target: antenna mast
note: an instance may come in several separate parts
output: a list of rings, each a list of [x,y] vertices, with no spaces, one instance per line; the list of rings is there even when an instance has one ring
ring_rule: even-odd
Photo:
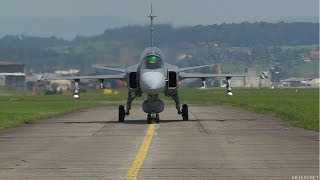
[[[154,43],[153,38],[153,30],[154,32],[153,23],[153,19],[156,17],[158,17],[153,15],[153,11],[152,2],[151,3],[151,12],[149,16],[148,17],[150,18],[151,22],[151,28],[150,26],[151,34],[151,46],[152,48]]]

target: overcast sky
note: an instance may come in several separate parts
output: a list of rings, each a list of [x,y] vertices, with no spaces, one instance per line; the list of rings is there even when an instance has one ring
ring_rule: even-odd
[[[149,24],[149,20],[145,17],[150,14],[150,6],[151,0],[0,0],[0,39],[8,34],[15,35],[20,34],[38,36],[54,36],[71,39],[78,35],[90,36],[103,33],[107,29],[128,25],[145,24]],[[154,14],[158,16],[155,23],[168,23],[175,26],[188,25],[196,25],[200,24],[205,25],[246,21],[253,22],[257,21],[278,22],[282,20],[287,22],[298,21],[318,21],[319,13],[319,0],[152,0],[154,7]]]
[[[168,22],[177,25],[211,24],[225,22],[254,21],[275,21],[292,17],[319,17],[319,0],[153,0],[155,14],[158,15],[158,22]],[[96,16],[109,16],[125,18],[134,22],[146,22],[145,16],[149,13],[149,8],[151,0],[0,0],[0,17],[16,16],[33,17],[53,17]]]

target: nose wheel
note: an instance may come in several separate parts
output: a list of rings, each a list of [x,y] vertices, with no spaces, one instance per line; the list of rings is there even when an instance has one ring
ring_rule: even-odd
[[[160,124],[160,118],[159,114],[150,114],[150,112],[147,116],[147,122],[148,124],[152,124],[154,122],[158,124],[159,122]]]
[[[185,103],[182,107],[182,114],[181,114],[183,118],[183,121],[188,121],[189,120],[188,111],[188,105],[186,104]]]

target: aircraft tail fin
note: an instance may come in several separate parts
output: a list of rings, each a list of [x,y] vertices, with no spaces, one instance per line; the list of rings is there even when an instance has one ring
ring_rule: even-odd
[[[151,12],[149,16],[148,17],[150,18],[151,22],[150,31],[151,29],[151,47],[153,47],[154,41],[154,37],[153,30],[154,32],[153,22],[154,18],[158,16],[153,15],[153,10],[152,1],[151,3]]]

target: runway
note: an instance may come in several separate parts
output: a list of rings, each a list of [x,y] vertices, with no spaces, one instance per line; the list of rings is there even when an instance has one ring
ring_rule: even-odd
[[[39,121],[0,133],[0,179],[135,179],[130,170],[136,171],[137,179],[274,179],[295,179],[303,177],[319,178],[319,133],[308,131],[293,127],[281,120],[264,115],[252,113],[238,108],[222,106],[203,106],[189,105],[189,112],[190,121],[182,121],[173,106],[168,106],[160,116],[161,124],[151,125],[146,124],[146,115],[142,111],[140,106],[134,106],[125,123],[117,123],[118,106],[106,106],[82,111],[59,117]],[[144,158],[139,154],[141,150],[146,154]],[[150,140],[149,144],[145,144],[145,139]],[[150,130],[150,126],[154,126],[154,131]],[[136,162],[141,164],[140,168]]]

